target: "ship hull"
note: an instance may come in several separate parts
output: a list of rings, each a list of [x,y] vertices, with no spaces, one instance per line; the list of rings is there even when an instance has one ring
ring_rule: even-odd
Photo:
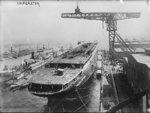
[[[42,97],[55,98],[55,97],[57,98],[61,97],[60,98],[65,96],[79,88],[83,87],[90,79],[95,72],[96,72],[97,68],[97,48],[95,48],[90,57],[84,65],[82,69],[79,73],[77,77],[75,78],[78,78],[74,81],[72,81],[69,83],[70,85],[63,89],[63,90],[51,92],[47,91],[48,92],[32,92],[32,90],[30,90],[30,84],[28,88],[31,94],[32,93],[34,95]],[[51,84],[49,84],[49,87],[51,87]]]
[[[86,87],[86,86],[88,83],[92,78],[94,73],[92,75],[88,75],[88,79],[87,77],[85,80],[76,82],[75,84],[66,89],[61,91],[62,92],[48,93],[39,93],[30,91],[30,93],[31,93],[36,96],[44,97],[53,98],[61,98],[66,96],[70,94],[76,90],[76,89],[79,90],[81,88]],[[78,86],[76,85],[80,82],[80,84]]]
[[[50,93],[37,93],[29,91],[33,94],[33,95],[42,97],[55,98],[61,98],[67,95],[73,91],[74,91],[75,87],[71,86],[73,87],[70,87],[66,90],[60,91],[62,92]]]

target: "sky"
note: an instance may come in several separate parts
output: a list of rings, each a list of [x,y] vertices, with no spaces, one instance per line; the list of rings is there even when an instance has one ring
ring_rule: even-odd
[[[6,1],[0,3],[0,40],[0,45],[4,44],[27,43],[51,43],[49,44],[58,43],[71,43],[75,41],[80,41],[84,40],[87,41],[91,41],[98,40],[103,47],[108,47],[108,33],[105,28],[103,30],[101,21],[79,19],[81,20],[71,19],[67,19],[61,18],[61,13],[68,12],[73,12],[77,5],[76,1],[49,1],[39,1],[40,7],[36,5],[31,5],[33,6],[27,5],[28,6],[22,5],[18,5],[16,1]],[[135,2],[125,2],[121,3],[118,1],[109,2],[95,1],[79,1],[78,4],[82,12],[141,12],[141,17],[134,19],[122,20],[118,21],[118,32],[122,37],[123,39],[127,38],[128,39],[137,39],[141,40],[150,38],[150,7],[144,2],[137,1]]]

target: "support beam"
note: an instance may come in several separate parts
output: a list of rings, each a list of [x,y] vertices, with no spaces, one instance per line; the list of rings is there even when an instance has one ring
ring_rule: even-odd
[[[138,12],[93,12],[85,13],[81,12],[78,6],[77,7],[75,10],[75,13],[62,13],[61,17],[64,18],[68,18],[81,19],[94,20],[98,20],[106,23],[107,27],[107,31],[109,32],[109,47],[110,57],[111,57],[113,56],[111,55],[114,50],[115,39],[118,38],[120,43],[130,51],[132,51],[123,40],[116,32],[117,30],[117,21],[120,20],[135,18],[139,18],[140,17],[140,13]],[[113,58],[109,58],[111,59]]]

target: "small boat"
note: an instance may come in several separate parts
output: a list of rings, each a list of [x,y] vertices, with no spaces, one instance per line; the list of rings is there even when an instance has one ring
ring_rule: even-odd
[[[43,68],[38,69],[32,76],[32,77],[29,82],[28,88],[29,92],[37,96],[45,97],[49,97],[51,96],[53,97],[58,96],[56,97],[61,96],[67,93],[76,88],[80,87],[87,82],[92,75],[96,72],[97,68],[97,44],[99,43],[95,42],[87,42],[89,43],[84,43],[79,45],[75,48],[64,53],[54,58],[50,61],[45,64]]]

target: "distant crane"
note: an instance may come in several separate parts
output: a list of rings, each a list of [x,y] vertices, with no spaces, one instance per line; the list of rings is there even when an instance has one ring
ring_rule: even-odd
[[[109,34],[109,50],[110,54],[115,51],[114,48],[115,40],[117,39],[122,45],[128,52],[132,53],[135,51],[129,47],[121,37],[116,31],[117,31],[117,21],[120,20],[135,18],[139,18],[140,17],[140,13],[138,12],[94,12],[82,13],[79,8],[77,4],[77,8],[76,8],[74,13],[62,13],[61,17],[64,18],[71,18],[80,19],[95,20],[99,20],[106,23],[107,28],[106,28]]]

